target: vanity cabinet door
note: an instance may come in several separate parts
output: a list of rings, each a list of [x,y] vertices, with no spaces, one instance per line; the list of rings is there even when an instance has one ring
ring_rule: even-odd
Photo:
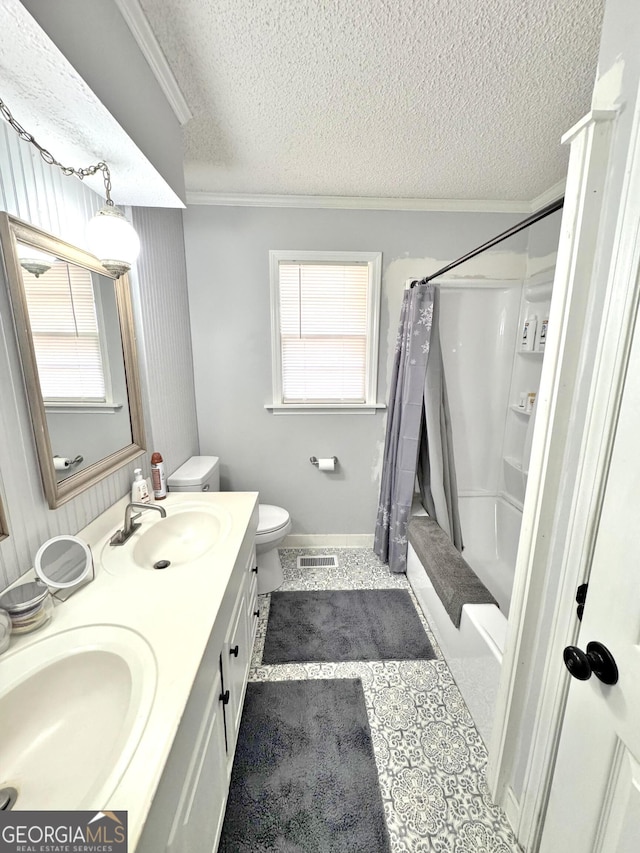
[[[232,764],[245,694],[250,655],[247,621],[247,588],[245,582],[240,589],[221,655],[222,669],[223,693],[229,692],[228,700],[225,704],[225,720],[227,736],[227,756],[230,770]]]
[[[249,643],[250,649],[252,652],[256,637],[259,615],[259,608],[257,592],[257,577],[253,574],[249,583],[248,600],[248,608],[247,606],[248,619]]]
[[[207,706],[180,794],[180,798],[166,849],[170,853],[192,853],[198,851],[215,853],[222,826],[228,790],[228,782],[221,678],[219,671],[213,681]]]
[[[247,587],[248,591],[247,598],[247,619],[248,637],[250,652],[250,658],[252,653],[257,631],[259,612],[258,608],[257,587],[257,562],[255,549],[251,557],[249,567]]]

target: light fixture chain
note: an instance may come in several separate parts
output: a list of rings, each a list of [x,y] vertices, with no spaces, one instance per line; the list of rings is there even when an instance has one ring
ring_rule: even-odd
[[[10,125],[22,140],[32,144],[38,151],[43,160],[49,165],[56,165],[67,176],[76,175],[81,181],[86,177],[95,175],[98,171],[102,172],[106,196],[106,205],[114,206],[111,196],[111,179],[109,166],[103,161],[89,167],[77,169],[69,166],[65,166],[54,158],[52,154],[38,143],[33,136],[18,123],[4,102],[0,98],[0,112],[2,116]]]

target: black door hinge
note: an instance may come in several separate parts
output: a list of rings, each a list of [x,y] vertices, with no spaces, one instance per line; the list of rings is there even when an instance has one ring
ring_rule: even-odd
[[[576,593],[577,613],[578,618],[581,622],[584,610],[584,605],[586,601],[588,587],[588,583],[584,583],[579,586]]]

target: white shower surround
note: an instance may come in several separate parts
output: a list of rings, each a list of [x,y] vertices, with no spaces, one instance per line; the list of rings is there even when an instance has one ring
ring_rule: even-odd
[[[490,280],[478,278],[444,280],[441,286],[440,334],[451,417],[454,451],[459,496],[498,494],[506,411],[508,407],[522,284],[521,280]]]

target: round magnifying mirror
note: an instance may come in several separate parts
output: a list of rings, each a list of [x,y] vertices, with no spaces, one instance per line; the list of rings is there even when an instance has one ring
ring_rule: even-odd
[[[93,564],[91,552],[88,545],[73,535],[61,535],[50,539],[41,546],[36,555],[34,568],[37,575],[47,586],[54,589],[63,590],[78,586],[92,576]]]

